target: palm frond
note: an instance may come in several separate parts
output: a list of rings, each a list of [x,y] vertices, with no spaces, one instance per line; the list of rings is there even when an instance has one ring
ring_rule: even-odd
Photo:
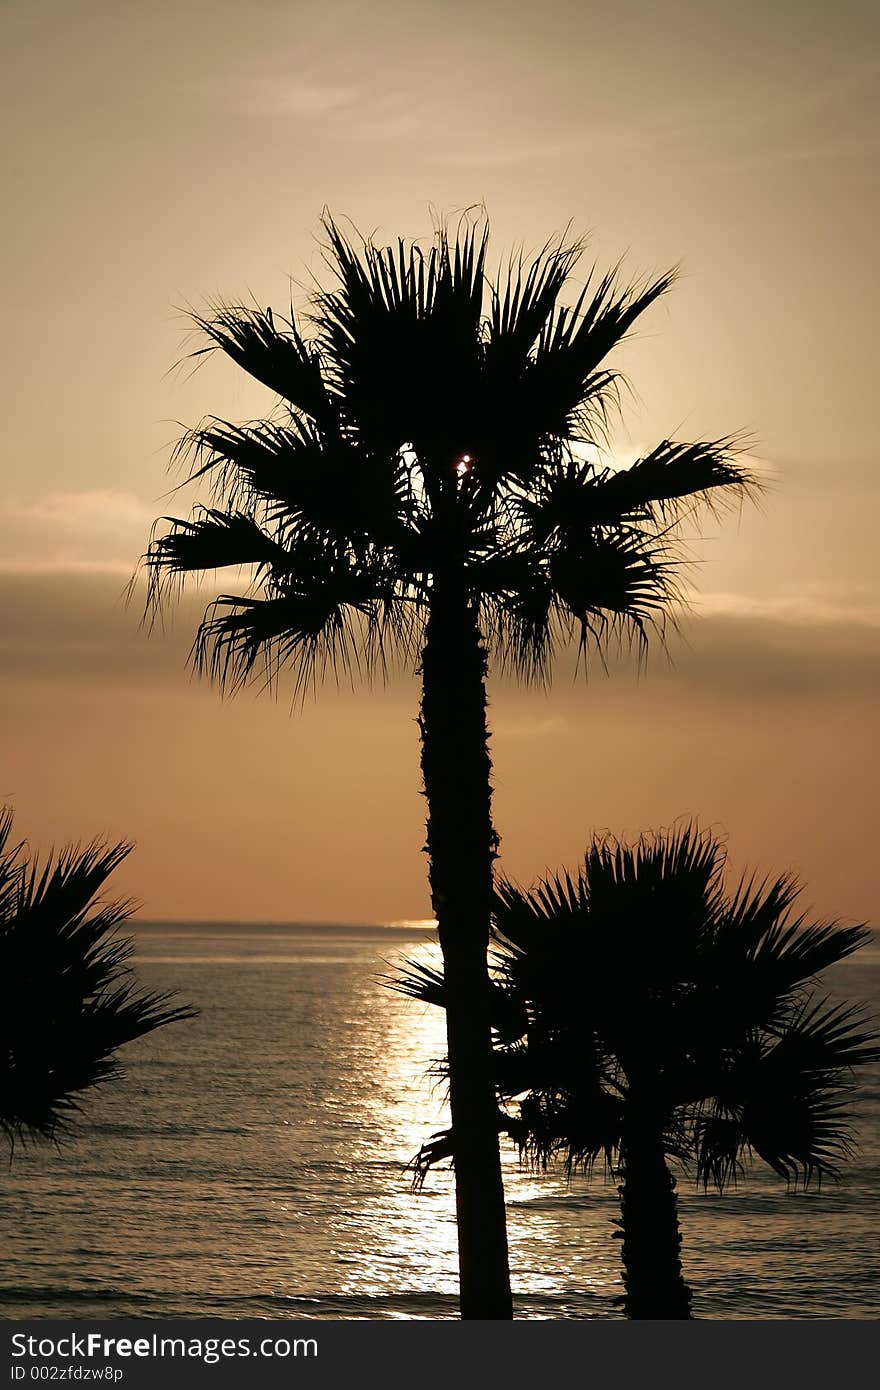
[[[756,476],[748,466],[737,461],[739,446],[734,438],[687,443],[665,439],[640,460],[628,467],[614,472],[605,471],[596,477],[594,504],[599,512],[605,511],[607,521],[653,519],[659,515],[664,524],[680,515],[680,504],[685,501],[704,501],[719,497],[728,503],[739,499],[757,486]]]
[[[402,453],[379,459],[352,448],[341,435],[321,432],[309,421],[295,420],[285,426],[271,420],[239,426],[215,418],[183,436],[175,451],[174,460],[190,458],[189,482],[209,475],[214,500],[231,510],[239,509],[267,519],[278,536],[294,545],[301,535],[315,535],[334,545],[349,544],[361,550],[365,543],[384,544],[396,540],[413,517],[412,481]]]
[[[863,1009],[844,1004],[830,1005],[827,999],[807,998],[774,1035],[753,1031],[728,1057],[711,1104],[695,1123],[698,1179],[722,1187],[737,1175],[743,1153],[753,1151],[787,1182],[808,1184],[815,1178],[839,1176],[841,1162],[852,1154],[854,1113],[852,1103],[854,1069],[880,1059],[877,1033]]]
[[[870,932],[865,924],[846,926],[837,922],[807,923],[805,914],[791,915],[790,908],[803,891],[794,875],[785,874],[773,882],[745,880],[739,885],[733,897],[725,925],[728,932],[737,934],[748,953],[749,960],[755,967],[772,973],[777,988],[790,988],[847,958],[870,938]]]
[[[507,1011],[508,1026],[495,1029],[496,1079],[500,1096],[519,1100],[523,1155],[538,1168],[558,1160],[588,1172],[600,1157],[613,1167],[623,1120],[644,1093],[650,1095],[667,1158],[695,1168],[698,1181],[724,1189],[754,1154],[791,1183],[836,1174],[853,1145],[853,1074],[880,1058],[880,1036],[862,1009],[803,994],[803,984],[865,943],[864,928],[810,923],[789,914],[800,887],[789,875],[766,881],[744,880],[729,894],[724,883],[726,849],[717,837],[685,821],[671,830],[627,843],[606,834],[591,841],[578,874],[563,871],[545,877],[527,891],[503,879],[496,885],[493,910],[495,1018]],[[433,1002],[442,1002],[442,979],[433,979]]]
[[[289,554],[250,514],[197,507],[191,519],[164,517],[170,529],[152,541],[146,556],[149,578],[148,607],[158,607],[168,586],[186,575],[227,568],[250,567],[285,573],[295,561]]]
[[[399,658],[411,658],[419,644],[418,628],[411,610],[373,577],[354,573],[341,564],[307,587],[276,575],[270,597],[221,595],[209,606],[196,637],[192,655],[197,669],[208,673],[225,691],[234,692],[258,677],[273,686],[283,668],[293,671],[299,696],[329,672],[370,677]]]
[[[454,1168],[454,1132],[451,1128],[436,1132],[426,1141],[405,1168],[412,1173],[411,1185],[414,1192],[420,1192],[430,1171],[440,1163],[449,1162]],[[518,1145],[524,1137],[521,1122],[514,1116],[510,1116],[499,1110],[497,1116],[498,1134],[508,1134]]]
[[[621,1099],[601,1086],[588,1084],[571,1093],[532,1091],[521,1103],[519,1113],[522,1129],[521,1152],[533,1168],[546,1170],[555,1160],[561,1159],[569,1175],[579,1171],[589,1175],[601,1158],[607,1170],[613,1170],[620,1145],[625,1110]]]
[[[209,352],[218,350],[280,395],[289,408],[265,420],[238,425],[213,416],[182,437],[174,458],[189,463],[189,481],[208,485],[211,503],[152,541],[146,557],[153,602],[168,594],[170,581],[220,565],[253,564],[265,609],[254,609],[255,591],[204,626],[197,652],[216,637],[220,659],[208,668],[236,684],[260,665],[277,671],[280,651],[293,658],[295,678],[332,666],[333,655],[352,671],[357,667],[353,645],[364,635],[363,670],[377,670],[397,633],[418,632],[438,574],[456,556],[484,639],[504,670],[546,684],[556,651],[575,641],[580,661],[614,643],[644,651],[674,620],[686,557],[673,530],[691,504],[738,497],[755,486],[731,439],[690,445],[665,440],[634,466],[617,472],[583,460],[583,445],[601,443],[619,386],[609,355],[672,282],[672,274],[625,286],[617,268],[600,277],[594,268],[572,302],[563,301],[584,244],[554,237],[533,258],[512,257],[491,283],[487,278],[488,223],[481,209],[438,225],[431,245],[401,240],[385,247],[344,229],[328,212],[323,221],[331,283],[314,289],[307,314],[275,317],[270,309],[221,303],[194,319]],[[349,573],[359,567],[368,589],[379,572],[383,597],[351,599],[346,614],[327,601],[326,584],[308,593],[302,584],[302,544],[324,546]],[[293,588],[297,606],[309,605],[283,644],[280,603]],[[263,633],[269,645],[262,658],[252,648]]]
[[[366,450],[386,456],[411,441],[420,459],[431,491],[454,486],[454,462],[468,448],[467,427],[460,419],[461,404],[473,397],[479,364],[484,265],[489,227],[464,219],[453,242],[445,225],[439,228],[433,246],[426,253],[415,243],[380,248],[365,240],[359,248],[328,215],[324,222],[330,249],[329,263],[338,283],[336,288],[316,294],[313,323],[330,387],[344,403],[344,421],[353,438]],[[460,409],[450,413],[449,399],[457,399]]]
[[[431,1135],[406,1166],[412,1175],[411,1184],[413,1192],[419,1193],[423,1188],[429,1172],[441,1162],[453,1162],[453,1138],[451,1130],[444,1130]]]
[[[527,552],[500,553],[482,556],[469,563],[466,576],[479,617],[480,629],[502,671],[522,675],[525,680],[540,684],[548,682],[553,652],[565,640],[546,567],[546,557]]]
[[[843,1003],[831,1003],[828,997],[810,996],[800,1002],[773,1044],[767,1061],[781,1072],[789,1070],[808,1077],[833,1077],[867,1063],[880,1060],[880,1040],[865,1010],[860,1006]]]
[[[422,961],[409,959],[404,961],[398,973],[385,979],[385,983],[394,991],[419,1001],[445,1007],[445,981],[442,967],[434,966]]]
[[[7,811],[0,825],[0,879],[12,885],[0,905],[0,1128],[11,1143],[22,1136],[58,1138],[80,1107],[83,1093],[121,1070],[116,1054],[120,1046],[165,1024],[195,1016],[192,1007],[173,1003],[173,995],[141,991],[134,985],[128,965],[133,943],[117,933],[133,909],[128,902],[102,902],[99,895],[108,877],[129,852],[129,845],[104,846],[99,844],[65,850],[42,865],[25,860],[21,846],[8,853],[5,849],[12,817]]]
[[[560,295],[585,248],[582,240],[566,244],[563,239],[549,239],[528,265],[521,254],[517,259],[512,256],[491,287],[486,342],[486,373],[490,378],[495,372],[509,382],[512,371],[525,369],[532,357],[534,347],[554,312]]]
[[[574,535],[602,527],[616,526],[661,525],[667,535],[670,521],[681,520],[681,503],[688,503],[690,509],[717,491],[729,502],[755,484],[751,470],[736,461],[734,440],[691,443],[663,441],[646,456],[629,467],[616,470],[570,455],[552,464],[536,477],[533,491],[516,500],[517,509],[537,539],[546,542],[560,535]]]
[[[554,655],[575,639],[581,661],[593,651],[604,664],[606,652],[615,642],[621,649],[634,644],[641,657],[646,654],[652,637],[664,642],[667,625],[675,621],[674,606],[680,599],[679,571],[682,564],[671,549],[656,539],[617,527],[557,538],[553,544],[541,543],[529,535],[526,549],[470,566],[469,574],[479,597],[479,609],[484,633],[501,668],[525,680],[549,685]]]
[[[609,420],[609,407],[617,403],[614,389],[617,378],[615,372],[602,366],[609,354],[622,342],[638,319],[673,284],[675,272],[669,272],[648,283],[620,288],[616,269],[602,277],[594,289],[592,275],[574,305],[559,307],[545,325],[524,383],[525,396],[533,406],[537,403],[550,428],[558,436],[592,444],[606,437]]]
[[[593,643],[601,653],[610,638],[633,642],[642,654],[647,650],[651,632],[661,638],[680,592],[677,579],[678,563],[659,543],[647,541],[640,533],[608,528],[579,536],[567,536],[549,554],[547,570],[559,616],[577,637],[583,655]]]
[[[302,338],[294,322],[292,310],[289,321],[281,320],[277,326],[271,309],[251,308],[234,304],[220,303],[210,315],[191,313],[192,321],[209,343],[191,355],[197,357],[219,349],[252,377],[268,387],[297,411],[301,411],[322,426],[332,426],[336,419],[336,404],[328,391],[322,372],[320,358],[314,346]]]

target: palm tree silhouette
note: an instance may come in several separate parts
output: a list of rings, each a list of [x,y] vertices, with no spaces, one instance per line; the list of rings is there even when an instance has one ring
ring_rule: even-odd
[[[152,540],[146,558],[155,604],[185,575],[233,566],[254,566],[255,579],[243,593],[220,596],[206,612],[194,645],[194,660],[228,689],[292,666],[300,691],[331,667],[369,676],[393,658],[418,664],[422,683],[420,715],[430,885],[445,965],[462,1317],[511,1316],[504,1203],[495,1115],[486,966],[496,835],[492,820],[486,697],[487,653],[524,678],[545,679],[555,651],[575,637],[583,649],[616,633],[645,643],[650,627],[660,628],[677,591],[676,521],[712,490],[740,493],[752,481],[727,441],[660,444],[632,467],[614,471],[599,452],[619,384],[604,359],[671,282],[671,274],[637,287],[620,287],[616,274],[588,278],[572,306],[560,304],[582,246],[551,242],[530,262],[512,259],[492,283],[486,278],[487,225],[464,217],[454,238],[441,225],[432,247],[356,245],[328,215],[324,220],[333,285],[314,291],[309,315],[283,319],[270,311],[224,303],[193,321],[208,340],[201,353],[218,349],[281,398],[274,417],[242,426],[211,418],[182,438],[177,454],[190,460],[190,476],[213,484],[209,503]]]
[[[171,1004],[172,995],[138,991],[131,982],[127,963],[133,944],[116,932],[132,911],[130,903],[101,901],[98,896],[108,876],[128,853],[130,846],[69,848],[41,866],[25,858],[22,845],[9,843],[14,816],[8,807],[0,813],[0,1130],[12,1147],[18,1138],[59,1140],[80,1110],[83,1093],[122,1071],[115,1054],[122,1045],[157,1028],[196,1015],[193,1007]]]
[[[700,1182],[723,1190],[753,1154],[792,1184],[834,1175],[852,1148],[847,1104],[854,1067],[878,1059],[877,1038],[859,1009],[830,1002],[805,988],[819,972],[854,952],[870,935],[863,927],[810,923],[790,911],[800,889],[790,875],[771,881],[743,880],[731,895],[723,887],[724,851],[716,839],[689,826],[627,845],[606,838],[592,843],[576,878],[566,873],[546,878],[528,893],[504,881],[497,890],[494,908],[496,1080],[503,1107],[497,1121],[537,1168],[561,1157],[569,1171],[591,1171],[600,1157],[619,1180],[625,1313],[631,1319],[690,1319],[692,1293],[684,1281],[673,1162],[692,1170]],[[410,962],[395,987],[419,999],[443,1004],[447,995],[441,971]],[[414,1160],[417,1184],[433,1164],[452,1153],[451,1135],[436,1134]]]

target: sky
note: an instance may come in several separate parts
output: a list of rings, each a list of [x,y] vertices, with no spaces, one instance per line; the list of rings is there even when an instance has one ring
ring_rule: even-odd
[[[0,696],[5,734],[0,791],[34,849],[98,836],[137,843],[115,880],[149,918],[380,922],[429,916],[414,677],[405,673],[376,689],[324,688],[302,708],[251,693],[225,700],[186,669],[199,599],[186,600],[165,632],[144,633],[121,597],[157,517],[172,509],[168,456],[178,434],[209,412],[244,421],[270,408],[268,394],[220,360],[190,372],[185,306],[250,295],[281,310],[321,273],[320,216],[325,206],[378,238],[430,237],[432,215],[484,203],[492,223],[491,261],[566,229],[591,236],[585,265],[622,263],[633,278],[680,264],[679,282],[613,360],[634,384],[614,445],[625,461],[665,436],[696,439],[743,431],[767,485],[762,501],[693,534],[692,606],[680,633],[640,671],[625,659],[576,680],[565,663],[549,693],[492,680],[490,693],[501,870],[523,882],[579,857],[592,830],[632,835],[693,815],[725,837],[734,871],[798,872],[816,914],[876,921],[876,714],[880,589],[875,558],[877,303],[879,12],[870,4],[761,3],[450,3],[169,0],[6,0],[3,143],[6,198],[3,363],[5,445],[0,492]]]

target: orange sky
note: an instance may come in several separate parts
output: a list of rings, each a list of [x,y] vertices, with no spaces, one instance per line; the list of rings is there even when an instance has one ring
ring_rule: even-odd
[[[485,200],[498,257],[516,240],[531,248],[567,224],[589,231],[602,266],[624,253],[632,275],[682,262],[682,280],[617,359],[637,388],[617,444],[623,458],[670,432],[693,438],[746,429],[773,484],[761,507],[706,527],[694,579],[699,600],[672,669],[658,652],[640,679],[626,662],[583,685],[563,672],[549,695],[492,684],[492,713],[502,868],[523,879],[577,857],[591,827],[633,832],[691,813],[727,832],[735,867],[797,868],[820,912],[878,918],[875,864],[878,592],[873,520],[878,493],[873,399],[876,364],[877,16],[869,5],[647,4],[338,4],[190,0],[145,7],[93,2],[19,7],[9,16],[5,181],[13,213],[4,265],[5,458],[0,506],[0,638],[5,739],[0,796],[16,806],[19,830],[39,845],[102,834],[139,842],[117,882],[155,916],[377,921],[428,915],[413,681],[402,677],[384,691],[327,691],[300,711],[248,695],[226,702],[185,673],[191,615],[179,613],[172,635],[146,640],[118,598],[164,502],[169,442],[207,411],[242,419],[266,409],[266,394],[217,361],[194,376],[167,371],[182,353],[178,305],[220,292],[285,305],[290,274],[303,283],[320,264],[315,237],[323,204],[388,237],[430,232],[429,204],[448,210]]]

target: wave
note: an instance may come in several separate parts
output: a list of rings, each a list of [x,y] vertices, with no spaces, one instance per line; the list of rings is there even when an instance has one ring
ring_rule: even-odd
[[[56,1286],[8,1286],[0,1289],[0,1307],[16,1306],[27,1309],[27,1316],[57,1315],[69,1312],[70,1316],[86,1318],[85,1308],[113,1309],[118,1317],[133,1307],[148,1309],[153,1318],[199,1318],[212,1315],[219,1318],[278,1317],[327,1320],[390,1319],[459,1319],[458,1294],[416,1290],[390,1293],[321,1293],[310,1296],[274,1293],[228,1296],[164,1290],[134,1290],[111,1286],[92,1289],[68,1289]],[[563,1291],[557,1294],[514,1295],[517,1314],[553,1318],[620,1316],[612,1297],[581,1291]]]

